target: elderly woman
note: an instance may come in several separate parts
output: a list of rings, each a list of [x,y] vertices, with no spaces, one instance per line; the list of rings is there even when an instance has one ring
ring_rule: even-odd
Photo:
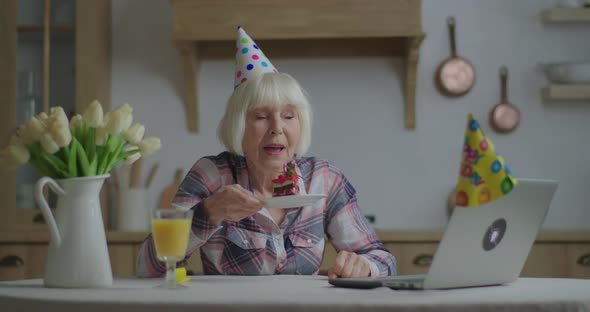
[[[228,102],[225,114],[219,125],[218,135],[228,151],[220,154],[199,159],[190,170],[178,190],[174,202],[192,207],[194,213],[191,232],[185,261],[200,247],[204,274],[268,275],[273,274],[317,274],[321,265],[327,236],[338,254],[328,273],[329,277],[358,277],[395,275],[395,259],[378,238],[362,214],[357,204],[355,190],[340,170],[327,161],[309,157],[298,157],[305,154],[310,144],[311,134],[311,107],[299,83],[287,73],[270,72],[243,77],[238,70],[236,87]],[[282,170],[285,162],[295,161],[301,194],[327,194],[326,198],[313,205],[289,209],[267,208],[261,198],[273,197],[273,181]],[[138,257],[138,276],[159,276],[165,273],[165,265],[157,260],[153,240],[150,235],[143,244]]]

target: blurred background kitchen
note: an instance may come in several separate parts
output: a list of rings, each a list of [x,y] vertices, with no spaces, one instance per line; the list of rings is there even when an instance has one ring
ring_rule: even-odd
[[[527,263],[525,274],[532,276],[590,276],[590,205],[587,199],[590,176],[590,64],[578,66],[571,71],[553,72],[552,82],[547,76],[547,63],[590,62],[590,9],[583,0],[487,0],[359,1],[381,12],[379,5],[395,3],[402,9],[417,13],[373,20],[377,26],[364,27],[379,34],[378,25],[399,25],[402,45],[394,45],[393,57],[365,40],[369,35],[349,41],[320,40],[321,53],[289,53],[289,49],[306,50],[316,41],[288,40],[276,47],[265,46],[263,38],[281,39],[277,33],[260,26],[277,20],[261,11],[257,20],[240,19],[236,6],[255,3],[261,6],[272,1],[221,1],[229,15],[197,16],[191,21],[199,25],[201,39],[224,39],[227,45],[214,43],[195,54],[193,43],[174,43],[190,29],[191,18],[174,10],[174,6],[196,6],[201,1],[128,0],[105,1],[3,0],[0,6],[0,39],[16,42],[16,51],[0,47],[0,67],[16,63],[17,74],[1,71],[0,97],[3,112],[2,143],[6,143],[15,126],[48,105],[63,105],[78,111],[95,98],[112,108],[126,102],[132,104],[134,117],[146,125],[147,135],[161,137],[162,149],[128,172],[135,177],[145,211],[159,207],[163,194],[173,192],[177,180],[201,157],[221,153],[224,147],[217,141],[216,130],[232,88],[234,68],[233,50],[215,54],[216,48],[233,47],[236,24],[220,30],[224,17],[231,16],[241,23],[278,69],[297,78],[310,95],[315,115],[310,155],[330,160],[345,173],[358,192],[358,202],[364,214],[370,217],[396,256],[403,274],[424,271],[431,255],[447,221],[447,199],[457,180],[467,113],[473,114],[517,178],[549,178],[561,182],[532,255],[544,261]],[[104,216],[108,221],[110,254],[116,275],[133,274],[135,249],[145,235],[138,224],[138,234],[119,227],[122,206],[114,194],[120,191],[123,170],[119,170],[119,182],[108,182]],[[36,214],[29,192],[36,177],[22,168],[18,175],[3,182],[1,194],[8,203],[2,209],[1,228],[43,229],[42,221],[29,225]],[[457,54],[470,61],[476,72],[474,87],[462,97],[446,97],[435,87],[436,68],[450,56],[447,17],[454,16]],[[46,239],[42,231],[37,234],[0,234],[0,260],[8,258],[6,266],[20,270],[15,274],[31,277],[42,272],[42,265],[25,265],[44,254]],[[499,71],[501,66],[508,68],[508,100],[520,110],[520,124],[514,131],[503,134],[493,131],[488,121],[490,110],[501,101]],[[312,37],[324,32],[298,23],[302,11],[293,11],[285,22],[298,25]],[[346,31],[348,21],[335,19],[326,26],[339,35]],[[51,22],[49,54],[43,24],[47,17]],[[346,10],[346,1],[327,1],[325,5]],[[43,6],[48,1],[53,9],[46,15]],[[48,58],[50,73],[43,69]],[[302,6],[313,5],[313,1],[303,1]]]

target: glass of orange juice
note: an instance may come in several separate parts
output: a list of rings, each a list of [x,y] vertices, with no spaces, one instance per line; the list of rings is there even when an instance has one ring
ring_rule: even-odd
[[[166,269],[165,282],[157,287],[172,289],[176,289],[186,287],[177,283],[175,269],[176,271],[176,263],[184,259],[186,253],[193,214],[193,210],[189,209],[162,209],[153,211],[151,222],[152,232],[158,259],[166,263]]]

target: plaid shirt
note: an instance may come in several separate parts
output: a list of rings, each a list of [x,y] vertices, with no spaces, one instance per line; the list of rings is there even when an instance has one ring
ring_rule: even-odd
[[[326,234],[337,252],[343,250],[355,252],[369,261],[371,276],[381,276],[396,275],[396,259],[384,246],[357,207],[356,191],[341,172],[327,161],[309,157],[296,159],[301,194],[327,194],[326,198],[313,205],[289,209],[280,226],[276,225],[268,210],[264,208],[254,215],[238,221],[224,221],[218,226],[209,223],[204,213],[203,201],[225,185],[238,184],[251,191],[245,158],[226,152],[214,156],[205,157],[197,161],[179,187],[174,202],[191,204],[194,210],[191,232],[186,256],[181,265],[199,248],[205,274],[263,275],[278,274],[296,274],[309,275],[318,273],[323,256]],[[150,233],[141,248],[137,260],[137,275],[142,276],[161,276],[165,271],[164,263],[157,261],[154,243]]]

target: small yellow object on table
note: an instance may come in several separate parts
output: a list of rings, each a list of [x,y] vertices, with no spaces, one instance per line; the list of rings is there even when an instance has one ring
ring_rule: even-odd
[[[178,268],[177,267],[175,271],[176,275],[176,279],[179,284],[182,283],[186,282],[190,280],[190,278],[187,274],[186,268],[182,267]]]

